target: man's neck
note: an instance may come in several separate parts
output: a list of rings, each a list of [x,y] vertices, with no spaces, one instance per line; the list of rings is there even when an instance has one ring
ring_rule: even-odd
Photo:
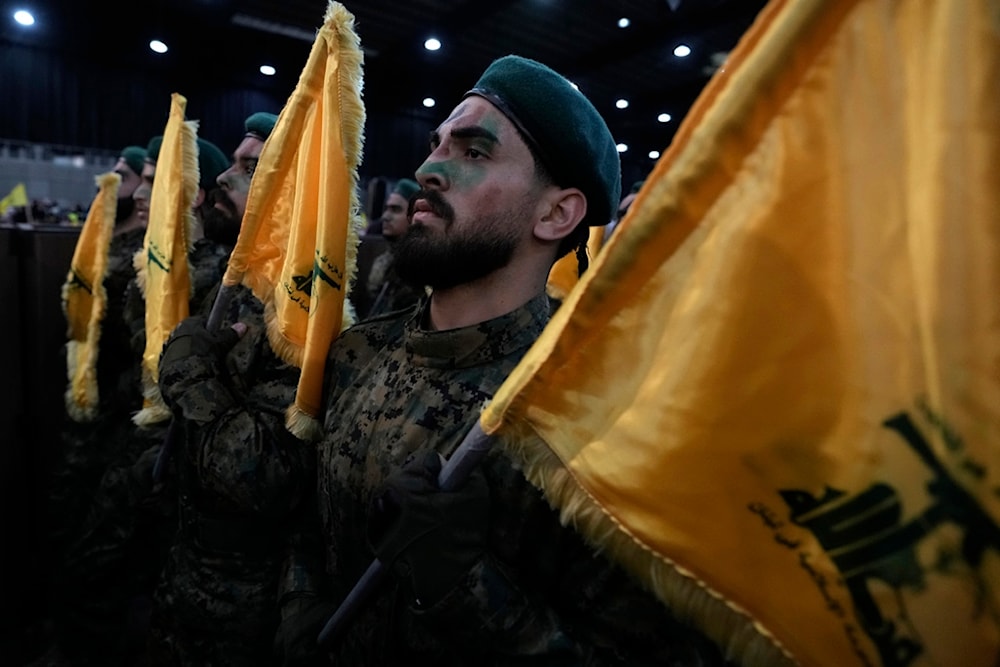
[[[539,275],[537,271],[518,270],[510,265],[480,280],[446,289],[437,289],[432,292],[429,311],[430,329],[435,330],[449,330],[475,325],[509,313],[521,307],[532,299],[544,292],[546,281],[531,277]]]

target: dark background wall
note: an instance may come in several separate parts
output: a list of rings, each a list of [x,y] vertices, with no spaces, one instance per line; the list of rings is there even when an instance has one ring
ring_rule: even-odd
[[[59,54],[10,43],[0,43],[0,79],[6,102],[0,105],[0,139],[115,151],[132,144],[145,145],[151,137],[162,134],[169,113],[171,93],[178,92],[187,98],[187,117],[199,121],[199,135],[217,144],[228,155],[242,139],[244,118],[256,111],[279,113],[294,88],[278,88],[278,84],[253,86],[220,85],[210,77],[180,80],[121,64],[65,60]],[[364,158],[359,172],[362,180],[380,176],[392,179],[411,175],[426,155],[428,134],[443,118],[441,109],[406,113],[384,113],[367,109]],[[309,53],[302,54],[302,66]]]

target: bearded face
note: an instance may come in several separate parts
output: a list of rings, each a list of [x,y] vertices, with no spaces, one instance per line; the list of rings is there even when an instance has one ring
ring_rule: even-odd
[[[236,217],[236,208],[221,189],[213,189],[206,196],[206,204],[202,209],[202,221],[205,237],[217,243],[229,246],[234,246],[238,237],[241,226],[241,220]]]
[[[393,247],[396,272],[404,280],[415,285],[425,285],[441,290],[476,281],[507,265],[510,261],[518,244],[518,233],[525,216],[530,213],[526,204],[507,210],[487,215],[479,215],[470,220],[456,221],[454,212],[440,193],[434,190],[426,190],[417,194],[411,201],[422,199],[445,224],[443,229],[434,229],[419,223],[412,224]]]

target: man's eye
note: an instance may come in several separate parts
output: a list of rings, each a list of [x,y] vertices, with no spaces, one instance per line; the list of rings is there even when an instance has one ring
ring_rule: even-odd
[[[253,175],[257,167],[257,161],[248,161],[245,166],[245,173],[249,176]]]
[[[476,158],[485,157],[485,154],[478,150],[479,149],[471,148],[467,150],[467,156],[471,158]]]

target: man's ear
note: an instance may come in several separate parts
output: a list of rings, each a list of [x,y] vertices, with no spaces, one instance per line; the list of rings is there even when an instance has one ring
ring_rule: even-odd
[[[206,191],[202,188],[199,187],[198,191],[192,204],[192,208],[199,207],[204,201],[206,197]]]
[[[536,237],[543,240],[552,241],[559,240],[569,235],[586,215],[587,207],[587,200],[578,188],[554,189],[549,196],[545,197],[542,204],[545,208],[541,217],[536,221],[533,232]]]

